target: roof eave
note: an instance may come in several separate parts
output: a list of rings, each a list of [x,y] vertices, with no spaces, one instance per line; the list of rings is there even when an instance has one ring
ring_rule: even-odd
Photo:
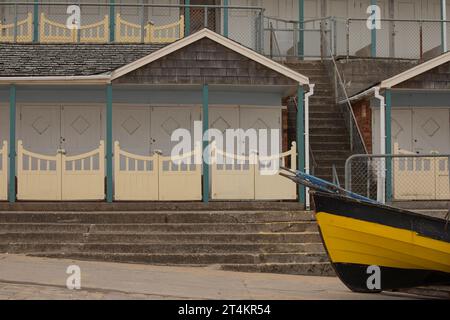
[[[111,82],[111,75],[93,75],[91,76],[58,76],[28,77],[0,77],[0,84],[45,84],[62,85],[70,83],[71,84],[82,84],[86,85],[93,84],[107,84]]]

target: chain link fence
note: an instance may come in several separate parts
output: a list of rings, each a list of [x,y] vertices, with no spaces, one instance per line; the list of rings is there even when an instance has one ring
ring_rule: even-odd
[[[347,26],[344,35],[341,21],[341,28],[333,30],[337,33],[336,38],[340,41],[346,40],[346,56],[369,57],[382,57],[412,59],[428,59],[436,56],[442,53],[442,43],[443,29],[447,30],[447,38],[450,40],[448,33],[450,30],[450,21],[436,20],[402,20],[380,19],[381,29],[371,30],[367,27],[367,19],[346,19]],[[342,50],[338,50],[337,55],[343,55]]]
[[[450,200],[450,187],[449,164],[450,155],[414,155],[393,155],[389,156],[367,155],[355,155],[349,158],[346,163],[345,172],[346,179],[345,184],[348,190],[365,196],[372,199],[380,201],[384,200],[384,195],[387,195],[388,200],[401,201],[411,200],[415,201],[420,200]]]
[[[271,17],[264,17],[264,54],[278,60],[287,60],[299,57],[319,58],[325,56],[329,56],[328,46],[333,42],[331,26],[329,19],[316,19],[304,21],[301,27],[298,21],[285,20]]]
[[[330,58],[331,54],[335,56],[360,57],[375,57],[413,59],[427,59],[432,58],[442,53],[442,38],[445,34],[441,31],[446,30],[447,43],[450,43],[450,21],[438,20],[396,20],[384,19],[380,20],[381,29],[370,30],[367,19],[348,19],[332,17],[305,21],[301,29],[298,21],[285,20],[276,18],[264,17],[265,46],[264,51],[266,55],[281,60],[300,57],[305,58]]]

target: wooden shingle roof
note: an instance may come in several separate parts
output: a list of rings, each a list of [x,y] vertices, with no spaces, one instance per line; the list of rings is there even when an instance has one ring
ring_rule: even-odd
[[[164,45],[136,44],[0,44],[0,77],[34,77],[57,76],[84,76],[97,75],[111,72],[121,67],[129,64],[162,48]]]

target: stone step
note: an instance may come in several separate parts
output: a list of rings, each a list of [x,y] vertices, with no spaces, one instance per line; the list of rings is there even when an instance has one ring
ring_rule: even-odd
[[[310,120],[332,120],[340,122],[345,120],[344,119],[341,113],[335,112],[328,112],[324,111],[320,112],[315,112],[315,110],[311,111],[310,110],[309,117],[310,115]]]
[[[330,168],[334,165],[340,167],[341,167],[344,165],[347,158],[316,158],[316,162],[317,162],[320,168]]]
[[[342,113],[339,108],[333,105],[327,104],[315,104],[310,106],[310,116],[311,114],[320,113],[333,113],[342,116]]]
[[[335,276],[334,270],[330,263],[326,262],[320,263],[288,263],[246,264],[233,264],[223,265],[221,269],[229,271],[248,272],[254,273],[256,272],[265,273],[278,273],[285,274],[304,275],[327,276]]]
[[[306,221],[315,221],[313,212],[297,211],[219,211],[209,212],[204,212],[83,212],[0,212],[0,221],[3,223],[64,223],[87,224],[129,224],[178,223],[256,223],[279,222]]]
[[[328,262],[328,257],[323,253],[296,253],[278,254],[224,253],[220,254],[214,253],[200,254],[196,253],[174,254],[146,254],[124,253],[96,253],[75,252],[71,253],[34,253],[33,256],[64,259],[89,260],[97,260],[115,262],[120,262],[159,265],[206,265],[229,264],[245,264],[278,263],[321,263]]]
[[[318,228],[316,222],[307,222],[301,221],[299,222],[261,223],[243,223],[191,224],[188,223],[176,224],[84,224],[46,223],[0,223],[0,232],[72,232],[89,233],[93,234],[98,232],[102,233],[109,232],[113,233],[117,232],[130,233],[162,233],[164,232],[173,233],[252,233],[257,232],[262,233],[266,233],[270,232],[277,233],[281,232],[285,233],[292,232],[317,232]]]
[[[321,242],[309,243],[215,243],[134,243],[66,243],[44,242],[40,243],[30,242],[13,242],[6,244],[0,244],[0,252],[5,253],[17,254],[38,253],[67,253],[78,252],[119,253],[154,254],[209,253],[293,253],[325,253],[325,250]]]
[[[111,212],[123,213],[134,212],[156,213],[159,212],[202,212],[247,211],[251,212],[272,211],[276,212],[285,211],[299,211],[303,210],[302,205],[296,202],[252,201],[245,202],[239,201],[212,201],[206,204],[201,202],[118,202],[110,203],[98,201],[90,202],[70,202],[66,201],[56,202],[46,202],[22,201],[11,203],[4,201],[0,203],[0,212],[15,212],[19,213],[28,212],[44,213],[51,212],[76,212],[80,213]]]
[[[245,233],[247,234],[237,233],[207,234],[203,233],[185,233],[181,234],[177,233],[137,233],[133,234],[127,233],[96,233],[92,234],[82,233],[70,233],[64,232],[58,233],[54,232],[50,233],[42,232],[27,233],[10,232],[6,233],[0,233],[0,243],[21,242],[47,242],[51,241],[60,242],[80,242],[107,243],[111,242],[132,243],[163,243],[167,242],[186,243],[269,243],[281,243],[285,242],[290,243],[312,243],[321,241],[319,234],[315,232],[283,233]]]
[[[347,133],[347,129],[342,127],[332,127],[328,128],[324,127],[311,127],[310,130],[310,134],[313,135],[322,135],[326,136],[335,135],[344,135]]]
[[[341,134],[329,135],[324,132],[321,134],[311,134],[310,136],[310,140],[311,142],[320,143],[324,142],[335,143],[349,143],[349,139],[347,135],[343,134]]]
[[[312,139],[311,140],[311,147],[314,152],[323,151],[323,152],[331,150],[336,150],[345,151],[349,152],[350,148],[350,146],[349,142],[345,141],[340,141],[326,142],[320,141],[318,142]]]
[[[311,105],[314,109],[314,106],[323,104],[332,105],[335,103],[334,98],[330,96],[323,96],[315,95],[310,98],[309,97],[310,107]]]
[[[311,118],[310,123],[311,128],[344,128],[345,130],[346,126],[345,123],[343,119],[338,120],[334,119],[312,119]]]

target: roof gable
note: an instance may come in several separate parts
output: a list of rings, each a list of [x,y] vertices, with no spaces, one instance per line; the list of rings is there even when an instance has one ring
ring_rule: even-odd
[[[113,81],[113,83],[128,84],[147,84],[170,85],[175,84],[200,85],[207,83],[210,85],[247,85],[288,86],[290,87],[299,85],[297,81],[283,75],[268,67],[227,48],[218,43],[207,38],[203,38],[163,57],[134,70],[129,72]]]
[[[273,71],[300,84],[309,84],[309,79],[306,77],[288,68],[233,41],[214,32],[207,29],[204,29],[192,35],[182,39],[155,52],[149,55],[116,70],[111,75],[111,80],[113,81],[160,59],[203,39],[208,39],[232,51]]]

